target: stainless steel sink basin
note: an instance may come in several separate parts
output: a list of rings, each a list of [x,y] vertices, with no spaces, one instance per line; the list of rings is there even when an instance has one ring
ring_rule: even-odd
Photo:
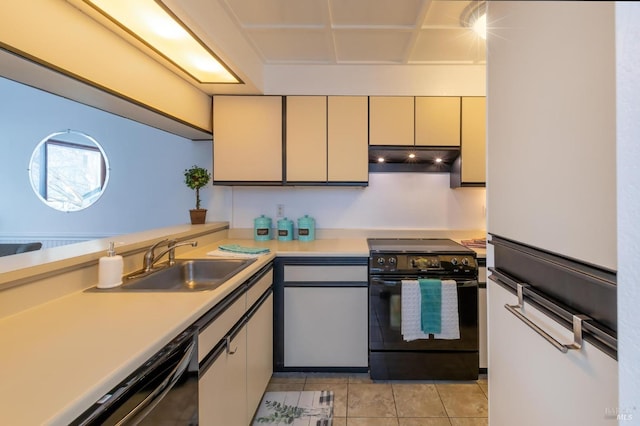
[[[113,289],[117,291],[162,291],[166,292],[185,291],[198,291],[213,290],[255,261],[254,259],[178,259],[175,264],[136,278],[126,278],[121,286]]]

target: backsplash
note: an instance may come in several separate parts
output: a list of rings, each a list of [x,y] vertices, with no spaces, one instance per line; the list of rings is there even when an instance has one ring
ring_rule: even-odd
[[[376,173],[369,175],[369,186],[364,188],[322,187],[236,187],[232,189],[230,228],[252,228],[254,219],[262,214],[277,220],[277,205],[284,205],[284,216],[294,220],[306,214],[315,218],[317,228],[356,229],[485,229],[485,188],[462,188],[454,190],[449,188],[449,173]]]

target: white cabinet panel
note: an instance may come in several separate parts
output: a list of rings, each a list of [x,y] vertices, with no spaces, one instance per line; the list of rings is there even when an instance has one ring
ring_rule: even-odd
[[[215,96],[213,111],[214,134],[213,153],[213,181],[238,181],[277,182],[282,180],[282,98],[278,96]]]
[[[286,180],[288,181],[326,182],[327,178],[327,98],[323,96],[289,96],[286,100]]]
[[[249,421],[247,409],[246,387],[247,383],[246,357],[247,353],[246,338],[246,326],[231,340],[230,348],[236,352],[232,353],[223,352],[219,357],[206,371],[199,379],[199,424],[205,426],[215,426],[219,425],[232,426],[246,426]]]
[[[505,304],[516,304],[517,297],[492,281],[488,282],[489,366],[489,420],[491,425],[545,426],[550,424],[590,426],[615,424],[615,411],[618,406],[617,362],[586,341],[581,350],[571,350],[564,355],[506,309]],[[525,303],[526,315],[564,343],[573,341],[572,333],[539,311]]]
[[[461,140],[461,183],[485,183],[486,179],[486,103],[484,97],[463,97],[462,102],[461,127],[462,131]]]
[[[214,318],[212,322],[201,329],[198,342],[200,371],[199,382],[199,420],[201,425],[247,426],[258,406],[273,371],[273,297],[270,293],[265,299],[261,299],[272,283],[273,273],[270,269],[243,294],[221,314]],[[234,335],[215,359],[213,348],[219,349],[224,343],[227,337]],[[247,297],[252,305],[258,300],[264,300],[254,312],[251,306],[247,306]],[[247,323],[237,322],[241,319]]]
[[[328,96],[328,182],[368,182],[368,106],[367,97],[361,96]]]
[[[368,265],[284,265],[284,280],[287,282],[315,282],[319,281],[332,282],[332,281],[339,282],[366,282],[368,279]]]
[[[218,343],[243,315],[246,309],[246,297],[244,294],[230,306],[217,318],[210,324],[200,331],[198,338],[198,362],[201,362],[205,357]]]
[[[415,145],[424,146],[460,146],[460,97],[416,97],[415,102]]]
[[[250,319],[247,324],[247,408],[249,417],[252,417],[260,402],[273,372],[273,295],[270,295]]]
[[[392,96],[382,97],[377,97],[373,96],[369,98],[369,145],[414,145],[414,97],[396,97]]]
[[[284,367],[368,367],[368,296],[366,287],[347,287],[343,288],[329,287],[284,287]]]
[[[273,270],[270,270],[262,276],[258,281],[249,288],[247,292],[246,307],[251,308],[258,300],[268,288],[272,285],[273,281]]]

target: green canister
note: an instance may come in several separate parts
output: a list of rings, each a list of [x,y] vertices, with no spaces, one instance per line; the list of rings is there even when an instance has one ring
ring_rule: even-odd
[[[307,215],[306,215],[298,219],[298,239],[301,241],[313,241],[315,238],[315,220]]]
[[[285,217],[277,221],[277,239],[280,241],[293,241],[293,227],[294,229],[293,221]]]
[[[265,216],[264,214],[259,217],[254,219],[254,241],[267,241],[271,239],[271,232],[272,222],[271,218]]]

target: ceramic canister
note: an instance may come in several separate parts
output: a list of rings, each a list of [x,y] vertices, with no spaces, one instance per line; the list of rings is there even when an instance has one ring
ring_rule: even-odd
[[[301,241],[313,241],[315,238],[315,220],[307,215],[306,215],[298,219],[298,239]]]
[[[293,221],[285,217],[277,221],[277,239],[280,241],[289,241],[293,240]]]
[[[271,239],[271,230],[272,222],[271,218],[265,216],[264,214],[259,217],[254,219],[254,240],[259,241],[266,241]]]

